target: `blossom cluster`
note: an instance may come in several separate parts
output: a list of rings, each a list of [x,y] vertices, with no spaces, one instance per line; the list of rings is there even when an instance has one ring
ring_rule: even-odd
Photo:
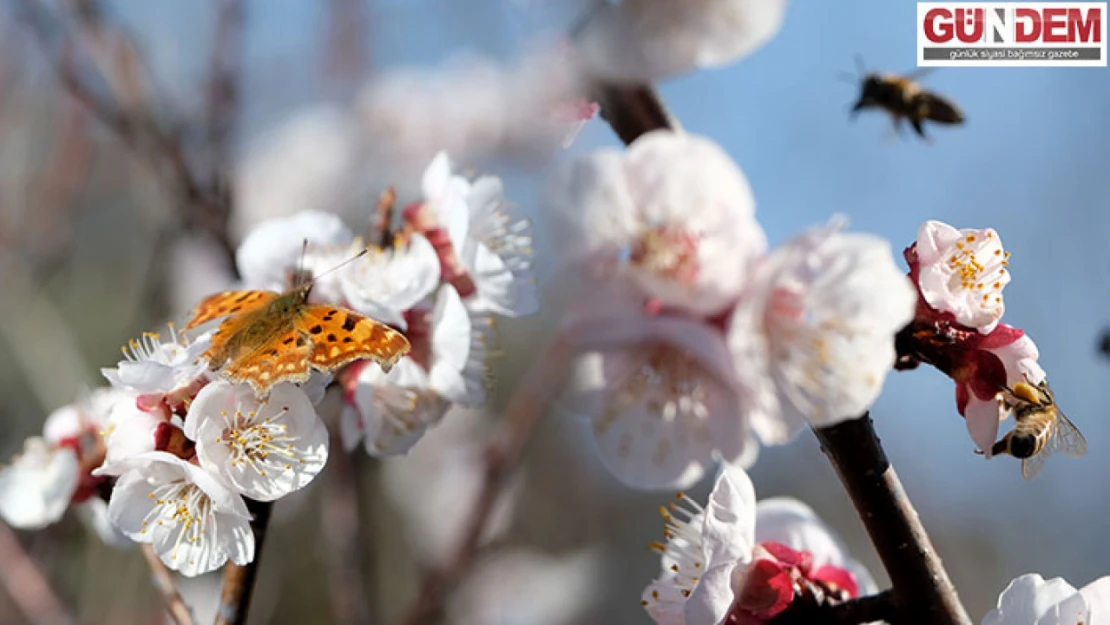
[[[911,283],[896,265],[890,245],[879,237],[845,231],[842,218],[812,229],[771,250],[755,214],[755,202],[746,177],[722,149],[706,138],[662,129],[644,135],[622,152],[606,149],[581,158],[559,171],[552,182],[546,225],[583,284],[562,333],[581,348],[562,402],[566,409],[589,419],[605,465],[622,481],[643,489],[683,489],[699,480],[718,458],[750,467],[759,444],[786,444],[807,424],[822,426],[861,416],[875,400],[895,360],[894,337],[913,317],[916,297]]]
[[[920,227],[916,241],[903,252],[918,293],[918,301],[913,322],[900,333],[898,342],[899,360],[896,366],[901,369],[913,368],[922,362],[931,364],[955,380],[957,409],[964,416],[970,437],[986,457],[990,459],[1000,423],[1011,411],[1005,391],[1020,382],[1036,385],[1046,380],[1046,374],[1038,362],[1039,352],[1034,342],[1022,330],[1001,322],[1005,309],[1003,290],[1012,278],[1008,269],[1010,253],[1004,249],[999,234],[993,229],[959,229],[939,221],[928,221]]]
[[[317,371],[303,384],[280,382],[261,394],[246,384],[232,383],[210,369],[203,355],[211,344],[212,331],[191,338],[170,326],[168,336],[150,333],[124,347],[125,360],[102,371],[109,384],[49,417],[44,436],[30,439],[23,454],[0,473],[0,515],[14,527],[39,528],[57,521],[70,506],[99,510],[101,535],[119,545],[121,537],[151,545],[168,567],[190,577],[209,572],[229,561],[242,566],[255,558],[251,502],[271,502],[304,488],[323,470],[329,455],[329,431],[316,409],[330,383],[342,388],[343,408],[336,430],[346,452],[361,447],[373,457],[404,454],[454,406],[482,407],[486,398],[486,362],[494,318],[531,315],[539,306],[531,269],[531,229],[504,197],[501,180],[487,176],[472,180],[453,173],[447,154],[441,152],[430,164],[422,180],[422,198],[402,208],[397,230],[379,220],[363,240],[333,214],[309,211],[262,222],[245,237],[235,255],[243,290],[286,291],[308,275],[311,279],[309,302],[347,307],[394,327],[406,336],[411,350],[386,370],[369,360],[356,361],[331,374]]]

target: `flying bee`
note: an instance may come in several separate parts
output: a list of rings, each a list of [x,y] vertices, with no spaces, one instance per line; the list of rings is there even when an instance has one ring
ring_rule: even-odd
[[[1016,426],[992,447],[991,454],[1006,454],[1022,459],[1022,474],[1025,479],[1031,479],[1039,473],[1048,457],[1059,450],[1069,456],[1077,458],[1084,456],[1087,450],[1086,439],[1057,406],[1053,392],[1045,380],[1035,386],[1021,381],[1011,389],[1007,389],[1009,396],[1004,400],[1013,408]]]
[[[952,125],[962,124],[965,119],[960,109],[949,99],[924,89],[915,81],[933,68],[923,68],[905,76],[864,71],[861,59],[857,55],[856,60],[862,77],[853,78],[860,84],[861,90],[859,98],[851,110],[852,120],[862,109],[877,108],[886,111],[891,117],[896,133],[901,133],[903,119],[908,119],[914,130],[921,138],[930,141],[924,130],[923,122],[930,121]]]

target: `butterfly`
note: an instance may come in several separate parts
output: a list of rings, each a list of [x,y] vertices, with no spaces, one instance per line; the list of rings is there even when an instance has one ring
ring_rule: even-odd
[[[191,312],[191,319],[183,329],[188,330],[215,319],[226,317],[211,337],[211,346],[199,357],[207,362],[209,369],[232,381],[249,383],[259,398],[268,395],[270,387],[282,381],[303,382],[309,380],[311,368],[328,373],[354,360],[372,359],[387,373],[396,362],[410,350],[410,343],[403,334],[382,323],[343,307],[329,304],[310,304],[308,298],[312,285],[311,280],[284,293],[260,290],[225,291],[208,296]]]

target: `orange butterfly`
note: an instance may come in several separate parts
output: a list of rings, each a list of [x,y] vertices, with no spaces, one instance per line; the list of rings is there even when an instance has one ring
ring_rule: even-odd
[[[207,361],[210,370],[217,371],[232,381],[249,383],[259,397],[267,395],[270,387],[282,381],[305,382],[310,376],[310,368],[328,372],[357,359],[373,359],[387,372],[411,348],[404,335],[382,323],[340,306],[307,303],[312,284],[308,282],[285,293],[258,290],[226,291],[206,297],[192,312],[192,318],[183,329],[188,330],[211,320],[227,316],[212,336],[211,346],[199,357]]]

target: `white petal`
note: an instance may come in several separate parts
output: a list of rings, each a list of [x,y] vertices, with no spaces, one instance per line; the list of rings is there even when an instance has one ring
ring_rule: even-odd
[[[236,261],[246,288],[284,291],[287,286],[287,271],[299,267],[306,238],[311,247],[324,247],[347,246],[353,239],[353,235],[339,217],[331,213],[315,211],[303,211],[290,216],[270,219],[253,228],[240,245],[236,253]]]
[[[1102,577],[1083,587],[1080,592],[1085,601],[1090,612],[1088,624],[1110,622],[1110,577]]]
[[[706,505],[703,534],[705,549],[711,566],[723,562],[747,562],[755,545],[757,522],[757,508],[754,487],[747,473],[740,467],[723,462],[713,490]]]
[[[984,401],[977,398],[973,393],[969,393],[970,397],[965,410],[965,419],[968,432],[973,441],[984,454],[986,459],[990,459],[992,455],[992,447],[997,439],[1000,420],[1006,418],[1007,412],[999,399]]]
[[[46,418],[43,428],[43,437],[47,443],[56,444],[64,440],[81,436],[88,428],[88,422],[76,404],[70,404],[57,409]]]
[[[999,597],[997,607],[989,612],[984,618],[981,625],[1026,625],[1036,622],[1057,604],[1076,594],[1077,590],[1060,577],[1046,581],[1039,574],[1027,574],[1013,579]]]
[[[732,582],[732,577],[738,566],[737,561],[723,561],[709,566],[685,604],[685,625],[722,625],[735,598]]]
[[[260,402],[246,385],[231,385],[221,381],[206,385],[192,403],[186,422],[186,434],[196,440],[198,458],[202,466],[221,475],[248,497],[260,501],[272,501],[305,487],[325,467],[328,451],[328,434],[305,393],[295,385],[284,383],[276,385],[265,402]]]
[[[41,438],[35,437],[26,440],[22,451],[9,466],[0,469],[0,516],[11,526],[22,529],[41,529],[59,520],[67,509],[79,483],[79,463],[76,453],[68,447],[52,448]]]
[[[341,284],[344,296],[354,309],[379,321],[405,328],[404,312],[412,308],[433,292],[440,280],[440,263],[435,249],[425,237],[419,234],[413,234],[407,246],[390,252],[374,252],[357,262],[347,271],[343,273]]]

